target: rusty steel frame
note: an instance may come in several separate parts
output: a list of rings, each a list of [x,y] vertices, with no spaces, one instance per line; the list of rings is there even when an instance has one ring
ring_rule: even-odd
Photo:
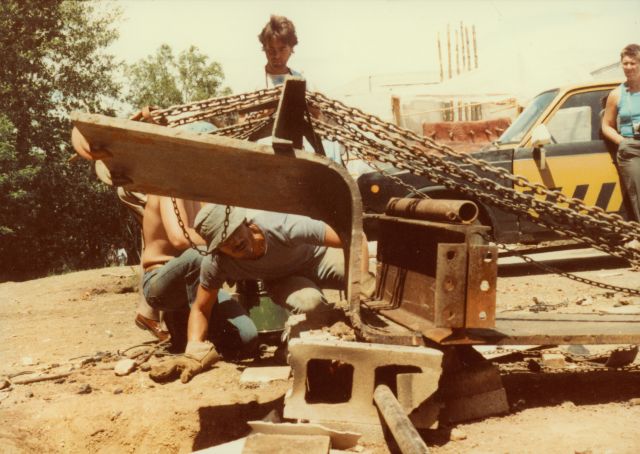
[[[584,317],[572,316],[495,318],[495,270],[494,249],[472,239],[486,226],[446,224],[378,215],[388,230],[381,245],[381,265],[378,278],[378,300],[361,305],[359,294],[361,282],[362,203],[356,183],[344,168],[321,156],[297,149],[303,135],[314,134],[305,118],[304,81],[287,79],[274,124],[274,146],[262,145],[240,140],[173,129],[157,125],[85,113],[72,113],[71,120],[94,149],[102,151],[107,156],[96,164],[97,173],[104,182],[134,191],[251,208],[300,214],[324,221],[335,229],[345,246],[347,297],[353,325],[362,340],[391,344],[424,345],[425,339],[442,344],[459,344],[640,343],[640,316],[602,316]],[[406,234],[427,224],[438,233],[436,242],[432,236]],[[389,236],[401,223],[406,232],[398,236]]]
[[[372,215],[380,226],[380,236],[378,244],[378,264],[376,300],[366,303],[385,317],[423,335],[430,340],[438,342],[451,334],[452,329],[494,328],[498,252],[496,247],[480,244],[482,235],[487,232],[488,226],[452,224],[403,218],[385,215]]]

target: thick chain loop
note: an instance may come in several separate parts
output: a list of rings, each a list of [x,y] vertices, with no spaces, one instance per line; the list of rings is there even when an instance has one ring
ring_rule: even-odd
[[[178,223],[181,229],[184,236],[189,243],[191,248],[196,250],[201,256],[205,257],[211,253],[205,250],[200,249],[193,241],[187,230],[186,226],[180,214],[176,198],[171,196],[171,200],[173,205],[174,212],[177,218]]]
[[[185,224],[180,214],[176,198],[170,197],[173,205],[174,212],[177,218],[178,223],[181,229],[184,236],[189,243],[191,248],[196,250],[201,256],[205,257],[214,253],[201,249],[194,243],[189,234]],[[220,244],[224,242],[228,235],[229,219],[231,210],[231,206],[227,205],[225,209],[225,218],[223,224],[223,232],[222,232]]]
[[[223,232],[222,232],[220,244],[224,243],[224,242],[227,238],[229,224],[229,220],[231,209],[231,208],[228,204],[225,209],[225,218],[223,224]]]

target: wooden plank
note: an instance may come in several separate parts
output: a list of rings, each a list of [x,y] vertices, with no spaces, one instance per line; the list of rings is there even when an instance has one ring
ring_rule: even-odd
[[[357,186],[346,170],[327,159],[305,151],[297,150],[290,154],[277,154],[270,145],[252,143],[231,138],[220,137],[94,114],[72,113],[72,120],[94,149],[106,150],[112,156],[103,160],[113,183],[126,182],[122,186],[129,190],[253,208],[302,214],[334,223],[343,224],[345,218],[350,224],[352,211],[361,214],[361,203]]]

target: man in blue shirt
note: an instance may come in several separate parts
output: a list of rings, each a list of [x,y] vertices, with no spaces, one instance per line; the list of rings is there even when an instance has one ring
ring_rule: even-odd
[[[249,211],[241,208],[210,204],[201,209],[195,220],[194,229],[206,242],[209,255],[202,261],[199,286],[189,317],[186,359],[178,361],[171,371],[180,370],[185,381],[209,367],[219,359],[214,346],[206,340],[212,310],[217,302],[217,295],[224,282],[232,282],[244,279],[261,279],[275,303],[286,306],[294,313],[318,312],[331,309],[321,288],[343,289],[345,279],[344,258],[341,241],[336,232],[327,224],[307,217],[288,214],[259,211]],[[363,286],[371,294],[375,283],[368,271],[368,252],[363,241],[363,273],[368,282]]]

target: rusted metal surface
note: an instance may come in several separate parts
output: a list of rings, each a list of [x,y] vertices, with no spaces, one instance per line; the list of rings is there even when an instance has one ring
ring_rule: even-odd
[[[434,322],[436,327],[460,327],[469,326],[465,319],[466,305],[467,307],[466,283],[468,279],[467,272],[467,262],[468,258],[467,243],[438,243],[436,253],[437,265],[435,279],[435,305]]]
[[[285,87],[279,101],[278,108],[273,126],[273,148],[279,152],[282,141],[291,141],[293,148],[301,149],[303,145],[303,138],[304,136],[317,153],[321,155],[325,155],[320,138],[316,135],[308,121],[304,118],[308,112],[305,96],[306,88],[306,83],[303,78],[291,77],[286,80]]]
[[[392,216],[433,221],[438,222],[446,222],[470,224],[477,219],[479,211],[477,206],[473,201],[459,200],[431,199],[401,198],[391,198],[386,206],[385,214]]]
[[[378,264],[376,301],[367,302],[368,306],[379,310],[383,316],[412,330],[422,333],[426,338],[438,342],[450,336],[455,328],[492,327],[495,319],[495,286],[497,278],[497,250],[492,246],[475,244],[478,238],[488,228],[480,226],[441,223],[381,215],[377,215],[380,225],[380,238],[378,244]]]
[[[468,261],[467,284],[466,292],[467,296],[467,303],[465,317],[466,325],[479,328],[489,328],[495,326],[497,280],[497,264],[498,254],[496,248],[485,245],[470,245],[468,249]]]

